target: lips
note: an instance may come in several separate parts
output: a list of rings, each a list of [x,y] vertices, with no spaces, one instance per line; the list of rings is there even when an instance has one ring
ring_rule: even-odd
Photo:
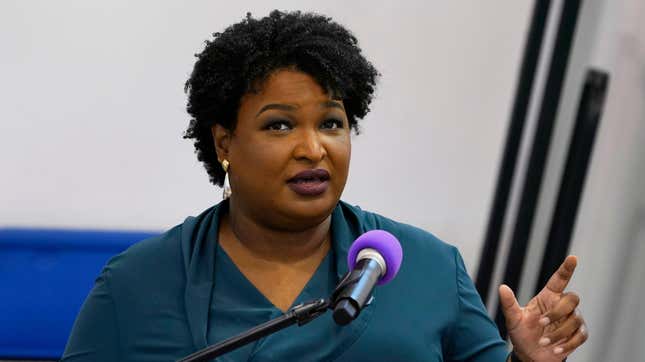
[[[287,182],[290,188],[299,195],[306,196],[314,196],[319,195],[325,192],[329,185],[329,181],[330,177],[329,172],[323,169],[311,169],[300,172],[288,180]]]

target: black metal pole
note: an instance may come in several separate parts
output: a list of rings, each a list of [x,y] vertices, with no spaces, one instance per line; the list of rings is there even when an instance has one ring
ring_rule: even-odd
[[[587,72],[578,108],[576,120],[569,149],[565,168],[562,178],[555,210],[551,222],[551,226],[544,255],[535,289],[535,294],[540,291],[565,258],[568,252],[580,200],[584,187],[587,170],[603,108],[608,85],[609,77],[607,73],[592,69]]]
[[[497,183],[482,250],[475,285],[485,304],[490,292],[490,284],[498,252],[501,233],[508,205],[509,196],[516,167],[517,159],[525,126],[527,113],[531,97],[538,62],[542,46],[546,24],[551,3],[551,0],[539,0],[534,3],[533,14],[526,41],[522,63],[520,69],[516,92],[500,168],[498,172]]]
[[[525,178],[517,217],[503,279],[504,283],[514,290],[518,289],[521,277],[538,198],[542,183],[543,174],[550,146],[552,133],[559,104],[570,53],[572,47],[581,0],[568,0],[563,2],[563,7],[559,23],[546,84],[543,94],[542,101],[527,171]],[[508,335],[501,306],[499,305],[495,319],[503,339]]]

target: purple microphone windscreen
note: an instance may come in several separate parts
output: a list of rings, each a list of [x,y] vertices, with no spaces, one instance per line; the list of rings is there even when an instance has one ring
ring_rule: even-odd
[[[348,264],[350,272],[354,269],[358,253],[363,249],[370,248],[375,250],[384,258],[386,265],[386,274],[380,278],[377,284],[382,285],[387,283],[393,279],[397,274],[401,264],[403,255],[401,245],[395,236],[388,232],[383,230],[371,230],[358,237],[351,246],[348,253]]]

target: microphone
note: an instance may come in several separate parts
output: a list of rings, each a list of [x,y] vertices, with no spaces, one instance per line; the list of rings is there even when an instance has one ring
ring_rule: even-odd
[[[375,285],[383,285],[392,280],[398,272],[402,261],[402,248],[397,238],[385,230],[371,230],[358,237],[351,246],[348,253],[348,260],[349,272],[343,279],[334,292],[332,298],[333,318],[338,325],[345,325],[357,318],[364,306],[371,302],[371,295]]]

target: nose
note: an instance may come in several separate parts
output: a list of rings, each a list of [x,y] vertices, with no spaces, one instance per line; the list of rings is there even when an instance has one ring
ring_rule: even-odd
[[[315,164],[326,158],[327,152],[321,139],[321,135],[315,130],[304,130],[297,135],[298,139],[293,152],[295,159],[308,161]]]

